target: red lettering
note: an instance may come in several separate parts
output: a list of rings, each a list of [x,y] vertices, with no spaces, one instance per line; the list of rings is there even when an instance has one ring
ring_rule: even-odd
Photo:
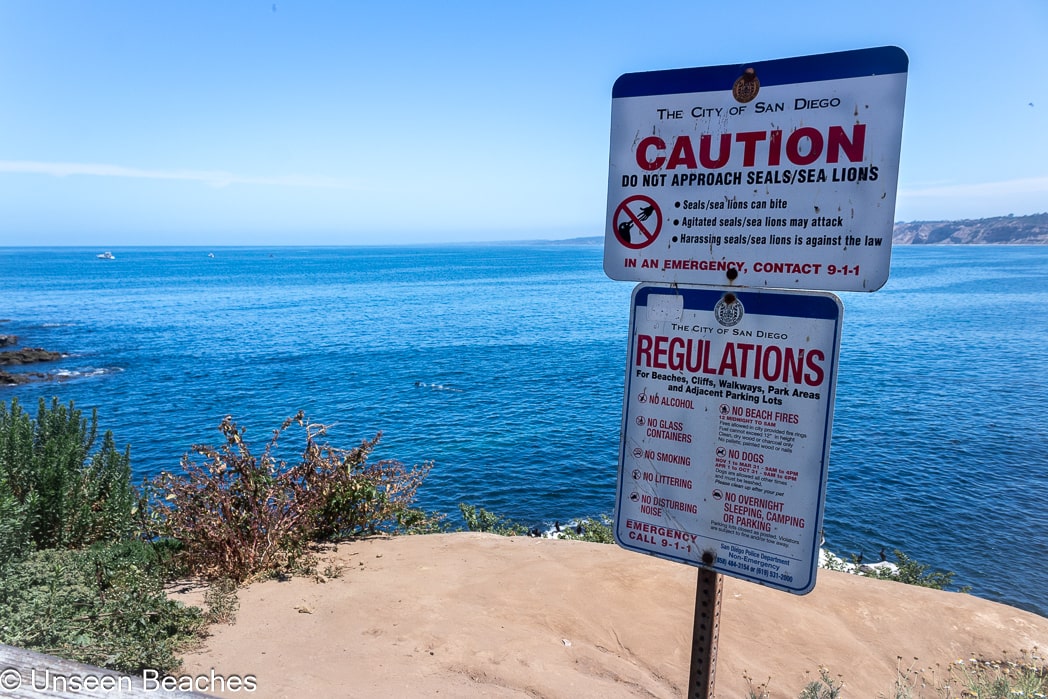
[[[735,346],[742,351],[740,371],[741,376],[747,376],[747,366],[750,352],[754,349],[754,345],[745,343],[741,343]]]
[[[651,336],[645,335],[638,335],[637,340],[636,363],[640,366],[651,366],[652,360],[651,354],[652,346],[652,340]]]
[[[787,158],[795,165],[808,165],[816,161],[822,153],[824,145],[823,136],[815,127],[802,127],[791,133],[786,142]],[[806,155],[801,155],[801,142],[805,139],[809,140],[808,151]]]
[[[712,137],[708,134],[703,134],[700,138],[700,149],[699,158],[704,168],[711,169],[716,169],[722,167],[727,163],[731,153],[731,134],[720,134],[719,157],[715,160],[711,158],[710,152]]]
[[[811,373],[806,376],[805,382],[811,386],[818,386],[824,381],[824,369],[818,362],[825,361],[825,356],[823,352],[819,350],[813,350],[807,354],[805,363]],[[816,362],[816,354],[818,360]]]
[[[684,345],[684,339],[680,337],[674,337],[670,339],[669,346],[670,360],[668,365],[670,369],[676,370],[680,370],[683,366],[681,351]]]
[[[717,373],[722,375],[729,370],[733,376],[738,376],[735,359],[734,344],[730,342],[726,343],[722,356],[720,368]]]
[[[701,339],[637,334],[635,365],[677,371],[778,381],[815,386],[821,385],[825,378],[825,355],[821,350],[746,343],[726,342],[718,365],[711,366],[710,362],[716,360],[711,354],[711,341]]]
[[[824,157],[826,163],[835,164],[843,161],[860,162],[864,159],[866,124],[853,124],[849,133],[844,126],[829,126],[825,132],[810,126],[800,127],[783,139],[783,132],[779,130],[713,134],[701,134],[697,155],[690,135],[680,135],[675,138],[668,155],[666,142],[658,136],[647,136],[639,142],[635,155],[638,166],[644,171],[685,169],[689,170],[704,169],[715,170],[725,167],[731,158],[733,144],[742,144],[741,167],[774,167],[782,164],[784,145],[786,159],[791,165],[808,166]]]
[[[636,151],[636,160],[638,164],[643,170],[652,171],[661,168],[665,162],[665,158],[660,155],[649,161],[647,155],[649,148],[654,147],[660,151],[666,148],[665,142],[660,138],[656,136],[649,136],[641,141]]]
[[[743,143],[744,148],[743,157],[743,167],[753,167],[756,159],[756,142],[765,140],[767,137],[767,132],[744,132],[736,134],[736,141]]]
[[[842,126],[831,126],[828,135],[827,163],[838,163],[841,151],[845,154],[850,162],[861,162],[864,157],[864,145],[866,128],[866,124],[855,124],[853,128],[851,141],[847,137]]]
[[[804,381],[803,369],[805,350],[800,349],[795,353],[793,348],[787,347],[785,353],[785,363],[783,375],[783,380],[799,384]]]
[[[765,352],[760,368],[764,379],[770,381],[776,380],[780,377],[782,368],[782,350],[777,346],[772,345],[765,348]],[[774,366],[772,366],[772,360],[774,360]]]
[[[770,132],[768,166],[776,166],[780,164],[781,157],[782,135],[782,130],[774,130]]]
[[[672,170],[681,165],[689,169],[696,169],[695,157],[692,148],[690,138],[685,135],[677,138],[674,144],[674,147],[666,166],[668,170]]]
[[[651,366],[658,368],[667,368],[666,359],[668,338],[664,336],[655,337],[654,359]]]

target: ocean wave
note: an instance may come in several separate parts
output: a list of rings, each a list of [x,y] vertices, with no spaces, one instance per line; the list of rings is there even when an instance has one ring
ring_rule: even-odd
[[[124,370],[118,367],[104,367],[100,368],[70,369],[62,369],[50,374],[57,380],[61,380],[65,381],[83,378],[90,378],[123,372]]]
[[[436,383],[427,383],[419,381],[415,381],[415,386],[419,388],[428,388],[434,390],[456,392],[462,392],[464,390]]]

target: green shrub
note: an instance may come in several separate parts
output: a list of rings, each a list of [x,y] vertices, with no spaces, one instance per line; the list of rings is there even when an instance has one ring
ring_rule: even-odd
[[[844,685],[839,675],[836,680],[831,676],[828,669],[824,667],[820,667],[819,671],[820,679],[809,681],[799,697],[799,699],[839,699]]]
[[[36,419],[32,419],[14,399],[11,406],[0,402],[0,511],[4,523],[0,528],[0,562],[17,551],[27,552],[28,548],[76,548],[97,542],[117,540],[131,533],[135,494],[130,482],[130,450],[117,451],[111,431],[105,432],[100,447],[93,451],[97,435],[97,412],[93,411],[89,422],[71,403],[64,407],[54,397],[49,408],[41,398]]]
[[[178,557],[189,572],[213,580],[227,578],[238,583],[258,575],[293,571],[312,561],[308,546],[316,541],[341,539],[410,527],[424,528],[425,516],[410,506],[431,465],[409,468],[391,459],[370,463],[366,460],[381,436],[346,451],[318,442],[325,435],[325,427],[306,423],[301,412],[284,422],[257,458],[243,439],[243,431],[228,417],[218,426],[226,441],[222,447],[196,446],[193,450],[205,460],[198,462],[188,455],[182,459],[182,474],[162,473],[146,485],[154,533],[175,539],[182,545]],[[305,446],[297,462],[290,464],[276,457],[280,437],[296,422],[305,435]]]
[[[931,667],[919,667],[919,658],[915,657],[908,667],[904,667],[903,660],[899,655],[896,678],[890,689],[890,694],[878,693],[878,697],[897,699],[1012,699],[1017,697],[1044,698],[1048,689],[1048,667],[1035,646],[1032,651],[1020,650],[1018,656],[1009,657],[1007,651],[1002,651],[1001,659],[993,660],[971,658],[957,660],[944,666],[938,663]],[[832,677],[826,667],[819,667],[819,680],[810,680],[797,699],[837,699],[843,696],[845,684],[843,676]],[[770,679],[755,686],[752,678],[745,671],[742,675],[748,686],[747,699],[771,699]]]
[[[0,471],[0,565],[18,556],[25,555],[31,548],[32,543],[27,524],[29,505],[19,502],[10,491],[4,479],[4,475]]]
[[[615,543],[613,531],[613,520],[607,515],[601,515],[599,519],[595,518],[584,518],[578,521],[575,527],[570,527],[564,530],[562,538],[606,544],[611,544]]]
[[[895,549],[894,554],[898,563],[891,567],[882,564],[866,565],[859,563],[860,557],[853,555],[851,564],[827,551],[825,558],[820,565],[824,569],[845,572],[858,575],[936,589],[945,590],[949,589],[955,576],[953,572],[931,570],[931,566],[917,562],[901,551]],[[961,586],[958,591],[969,592],[971,587]]]
[[[527,534],[529,530],[525,525],[510,520],[484,509],[460,502],[459,507],[468,531],[487,532],[507,536],[522,535]]]
[[[208,587],[204,596],[204,602],[207,609],[205,617],[208,622],[214,624],[234,624],[239,608],[239,600],[237,592],[238,587],[236,583],[228,579],[214,580]]]
[[[201,611],[167,599],[151,545],[139,542],[100,544],[81,550],[42,550],[0,566],[0,642],[132,674],[150,667],[166,673],[178,667],[177,652],[201,633],[204,624]]]
[[[507,536],[529,535],[534,536],[542,535],[538,528],[529,528],[523,524],[476,506],[460,503],[459,507],[467,530],[492,533]],[[599,518],[584,518],[569,526],[558,526],[554,537],[559,538],[609,544],[614,542],[611,517],[602,514]]]
[[[952,583],[955,574],[951,572],[938,571],[930,570],[930,566],[916,562],[901,551],[895,549],[894,554],[898,562],[896,570],[880,567],[872,569],[873,573],[863,573],[879,579],[892,580],[908,584],[942,590],[946,590]],[[961,587],[960,592],[967,592],[971,588]]]
[[[1016,697],[1045,697],[1048,690],[1048,667],[1043,660],[1035,659],[1036,647],[1032,653],[1022,650],[1017,658],[1010,658],[1005,655],[999,660],[991,660],[970,658],[966,661],[960,660],[948,667],[946,678],[946,685],[962,689],[956,696],[963,697],[975,697],[981,699],[1012,699]]]

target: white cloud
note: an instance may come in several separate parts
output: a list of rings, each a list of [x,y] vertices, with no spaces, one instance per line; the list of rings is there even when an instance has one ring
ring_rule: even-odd
[[[305,175],[291,175],[271,177],[245,176],[223,171],[175,170],[152,170],[100,163],[43,162],[33,161],[0,161],[0,173],[49,175],[54,177],[87,176],[189,181],[197,182],[214,187],[224,187],[235,184],[243,184],[348,190],[366,189],[357,182],[334,178]]]

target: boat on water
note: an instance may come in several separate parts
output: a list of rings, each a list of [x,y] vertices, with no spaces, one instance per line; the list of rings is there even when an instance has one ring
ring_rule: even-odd
[[[106,251],[95,256],[99,259],[112,260],[116,258],[110,251]]]

